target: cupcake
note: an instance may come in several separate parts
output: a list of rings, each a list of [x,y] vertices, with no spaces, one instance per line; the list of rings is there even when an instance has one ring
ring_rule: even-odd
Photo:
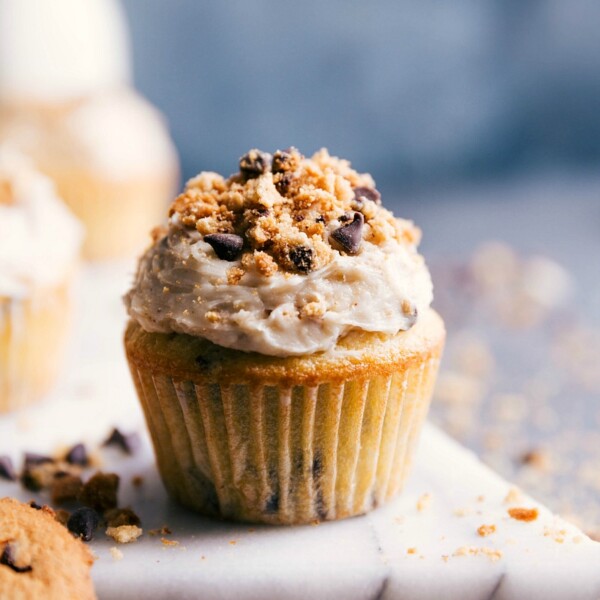
[[[240,172],[226,179],[215,173],[203,173],[191,180],[170,208],[168,226],[154,231],[154,241],[141,258],[133,287],[125,298],[130,318],[125,335],[126,354],[154,445],[158,466],[165,485],[172,497],[203,514],[251,522],[291,524],[338,519],[360,514],[386,502],[402,488],[428,406],[446,333],[441,319],[430,307],[433,286],[423,259],[416,250],[421,235],[411,222],[396,218],[383,207],[372,178],[322,150],[307,160],[294,148],[271,155],[254,150],[240,159]]]
[[[84,5],[77,0],[56,0],[51,3],[28,0],[0,0],[0,139],[9,142],[34,159],[37,167],[54,180],[60,195],[88,229],[83,253],[89,258],[100,259],[134,256],[143,249],[148,229],[160,219],[178,184],[179,170],[176,152],[161,114],[131,88],[129,43],[125,21],[118,4],[110,0],[90,0]]]
[[[51,182],[35,170],[28,161],[4,148],[0,148],[0,412],[12,410],[38,399],[48,391],[55,381],[61,365],[68,336],[71,308],[70,285],[78,260],[83,232],[81,226],[59,199]]]

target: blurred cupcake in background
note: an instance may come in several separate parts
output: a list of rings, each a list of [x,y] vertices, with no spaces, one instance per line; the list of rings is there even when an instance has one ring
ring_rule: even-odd
[[[97,259],[127,257],[139,251],[145,243],[148,229],[160,220],[167,202],[178,185],[179,169],[176,152],[161,114],[131,88],[131,64],[128,34],[122,9],[115,0],[89,0],[83,3],[78,0],[0,0],[0,141],[6,141],[33,158],[38,168],[54,180],[60,195],[83,222],[87,231],[84,252],[88,258]]]
[[[60,369],[68,337],[72,309],[70,286],[79,259],[83,228],[58,197],[51,181],[35,170],[29,161],[0,146],[0,412],[5,412],[30,403],[42,397],[53,385]]]

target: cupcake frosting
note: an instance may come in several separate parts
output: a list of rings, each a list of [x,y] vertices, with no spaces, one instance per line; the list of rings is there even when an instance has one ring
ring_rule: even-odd
[[[154,231],[154,242],[140,260],[135,284],[125,299],[130,316],[149,332],[178,332],[206,338],[217,345],[274,356],[296,356],[331,350],[339,339],[353,329],[390,334],[409,329],[432,301],[432,283],[423,259],[416,251],[421,232],[409,221],[396,218],[383,207],[371,176],[353,171],[348,162],[330,156],[324,149],[307,160],[293,148],[270,155],[253,149],[240,160],[240,172],[226,179],[214,173],[203,173],[190,181],[171,207],[168,227]]]
[[[33,169],[28,160],[4,148],[0,148],[0,297],[27,297],[33,287],[49,286],[61,282],[67,276],[78,256],[83,234],[82,228],[57,196],[51,181]]]

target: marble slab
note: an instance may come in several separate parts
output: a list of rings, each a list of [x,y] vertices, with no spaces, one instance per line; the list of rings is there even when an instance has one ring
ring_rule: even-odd
[[[92,573],[100,599],[169,598],[238,599],[295,598],[394,599],[579,599],[600,599],[600,546],[529,497],[511,491],[513,486],[482,465],[477,458],[432,426],[425,427],[413,474],[404,493],[396,501],[363,517],[338,522],[298,527],[265,527],[233,524],[204,519],[169,501],[156,474],[148,438],[143,432],[141,449],[129,457],[112,448],[100,451],[105,468],[121,474],[120,505],[131,505],[142,519],[145,534],[136,542],[118,547],[123,556],[117,559],[111,549],[117,545],[100,531],[91,546],[98,559]],[[144,432],[143,420],[126,368],[120,341],[123,319],[119,298],[127,279],[127,268],[114,266],[86,270],[79,293],[81,308],[71,362],[63,382],[51,397],[36,407],[0,419],[0,454],[10,454],[19,465],[23,450],[45,452],[84,440],[91,448],[100,443],[112,426]],[[517,521],[506,512],[512,507],[538,508],[539,516],[531,522]],[[35,496],[13,483],[0,481],[0,496],[9,495],[28,500]],[[478,531],[482,525],[495,526],[495,531],[484,537]],[[144,483],[135,488],[131,478],[142,475]],[[165,525],[171,533],[150,534]]]

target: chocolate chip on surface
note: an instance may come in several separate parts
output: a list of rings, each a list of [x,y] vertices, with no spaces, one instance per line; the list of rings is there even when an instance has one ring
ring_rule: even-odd
[[[17,573],[24,573],[32,571],[32,566],[18,566],[15,564],[12,547],[8,542],[4,547],[2,554],[0,556],[0,565],[4,565],[8,567]]]
[[[7,456],[0,456],[0,478],[10,481],[16,481],[17,477],[11,458]]]
[[[364,222],[364,216],[357,211],[352,222],[342,226],[332,232],[331,237],[343,250],[349,254],[355,254],[359,251],[362,241],[362,234]]]
[[[88,465],[89,461],[86,448],[83,443],[78,443],[71,448],[66,454],[65,459],[69,464],[84,466],[84,467]]]
[[[31,467],[40,465],[42,464],[55,462],[54,459],[48,456],[42,455],[35,453],[25,452],[25,468],[27,469]]]
[[[313,259],[313,253],[312,249],[302,246],[298,246],[290,250],[289,255],[290,259],[298,271],[305,273],[310,271],[312,269]]]
[[[67,522],[67,527],[69,531],[84,541],[88,542],[92,540],[94,536],[94,533],[100,522],[99,514],[94,509],[83,507],[76,510],[69,518]]]
[[[367,201],[372,201],[377,204],[381,204],[381,195],[378,190],[374,188],[364,187],[358,187],[354,188],[355,200],[360,203]]]
[[[204,241],[211,245],[219,259],[230,261],[233,261],[240,257],[243,247],[244,241],[242,237],[236,234],[216,233],[214,234],[209,234],[204,236]]]
[[[29,506],[34,509],[37,510],[41,510],[42,508],[42,506],[32,500],[32,501],[29,502]]]
[[[240,172],[248,178],[252,178],[257,177],[270,170],[272,157],[269,153],[263,152],[257,149],[253,149],[240,158],[239,164]]]

